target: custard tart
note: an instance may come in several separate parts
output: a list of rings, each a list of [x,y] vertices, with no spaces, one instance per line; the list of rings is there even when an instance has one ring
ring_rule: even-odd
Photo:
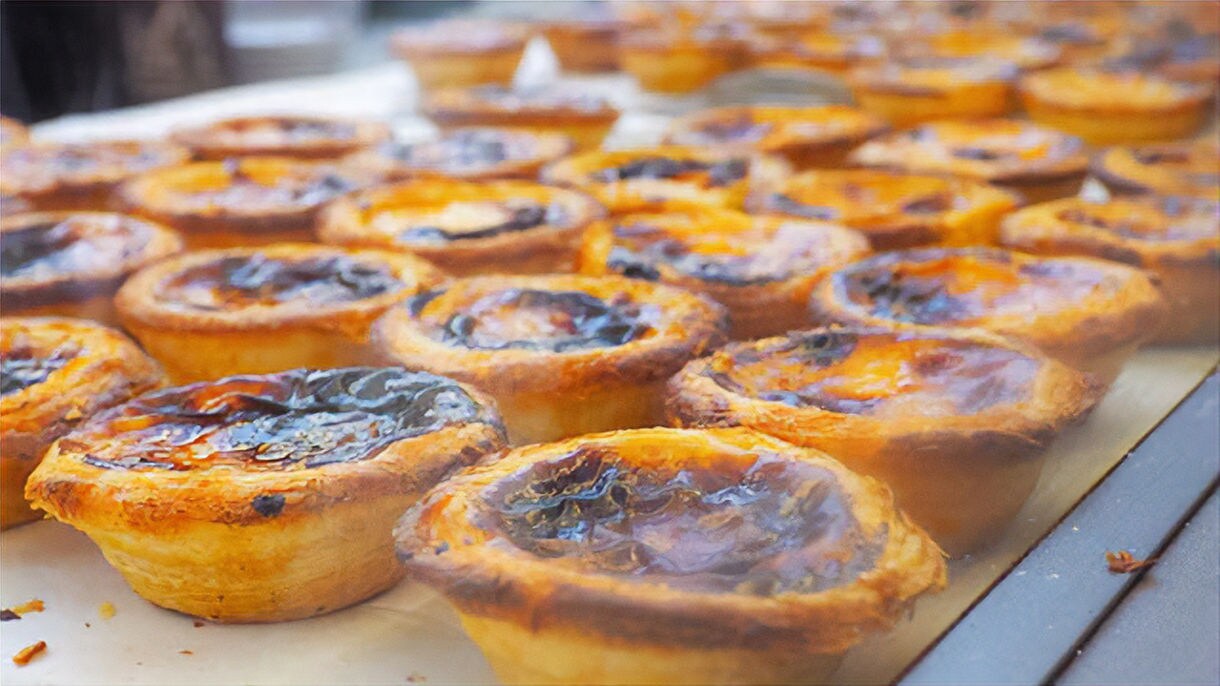
[[[446,131],[436,140],[411,143],[390,142],[345,158],[345,162],[352,167],[367,169],[393,179],[399,179],[423,176],[441,176],[476,181],[495,179],[536,179],[543,166],[570,153],[573,148],[573,140],[561,134],[475,127]]]
[[[1032,348],[984,331],[965,329],[846,328],[813,329],[753,342],[732,344],[686,366],[670,383],[667,406],[671,419],[684,426],[746,426],[793,443],[826,451],[851,469],[878,478],[893,488],[896,504],[951,554],[959,555],[992,543],[1017,513],[1037,483],[1049,442],[1062,427],[1080,419],[1100,399],[1101,388],[1084,374],[1047,357]]]
[[[677,288],[614,276],[550,275],[546,276],[494,276],[459,279],[411,297],[402,307],[391,308],[374,326],[372,337],[386,359],[410,368],[423,369],[464,381],[494,396],[513,444],[541,442],[590,432],[660,424],[665,380],[689,360],[724,342],[726,312],[717,304]]]
[[[541,176],[544,182],[582,189],[595,197],[613,213],[651,209],[670,201],[685,202],[740,209],[750,192],[776,186],[788,171],[787,165],[777,158],[746,153],[685,146],[659,146],[654,147],[579,154],[558,161],[546,167]]]
[[[328,368],[368,363],[372,352],[367,345],[369,327],[386,309],[421,289],[430,287],[443,280],[443,273],[422,260],[407,254],[304,244],[284,244],[273,246],[190,252],[149,266],[132,276],[117,293],[116,305],[125,328],[165,366],[174,382],[214,379],[228,375],[266,373],[301,367]]]
[[[29,141],[29,133],[27,128],[18,120],[8,117],[0,116],[0,147],[24,144]]]
[[[745,54],[745,44],[738,40],[704,30],[661,28],[634,31],[624,36],[620,42],[620,60],[623,70],[635,77],[641,89],[647,92],[671,95],[685,95],[701,90],[719,77],[737,68]]]
[[[41,514],[31,508],[24,495],[25,482],[52,443],[95,412],[162,385],[164,377],[158,365],[140,351],[137,346],[117,331],[87,321],[62,318],[30,318],[6,317],[0,320],[0,491],[0,530],[41,518]]]
[[[961,178],[899,173],[877,170],[858,169],[854,170],[817,170],[794,175],[772,192],[757,194],[750,199],[751,210],[840,223],[866,234],[875,250],[885,250],[929,244],[970,245],[994,243],[1001,217],[1017,207],[1019,199],[1011,192],[977,181]]]
[[[894,252],[870,257],[829,272],[815,287],[809,302],[816,322],[863,326],[971,327],[988,330],[1030,344],[1068,365],[1092,373],[1106,387],[1116,377],[1123,363],[1143,343],[1152,338],[1166,316],[1166,305],[1155,284],[1143,271],[1114,262],[1082,257],[1038,257],[992,248],[933,248]]]
[[[36,506],[88,535],[136,593],[158,606],[222,622],[270,622],[303,618],[341,609],[391,587],[404,575],[394,556],[393,523],[408,506],[455,468],[470,463],[503,445],[499,421],[477,393],[443,377],[399,368],[296,369],[264,376],[241,376],[152,392],[93,416],[53,445],[27,484],[26,494]]]
[[[40,316],[53,315],[92,319],[116,327],[119,321],[113,303],[114,293],[131,273],[157,260],[181,251],[183,242],[176,233],[155,223],[120,214],[96,212],[60,212],[15,215],[0,221],[0,307],[6,315]]]
[[[485,273],[543,273],[572,271],[584,227],[604,214],[600,205],[589,196],[580,192],[521,181],[473,182],[437,178],[415,180],[363,191],[335,201],[320,214],[317,234],[324,243],[413,252],[454,275],[473,275]]]
[[[446,86],[470,86],[490,83],[507,85],[512,82],[529,36],[523,26],[502,22],[459,20],[448,20],[402,29],[391,36],[390,47],[393,54],[409,63],[422,89],[427,91]]]
[[[838,76],[844,76],[855,67],[876,62],[885,55],[886,45],[880,37],[869,35],[815,32],[803,35],[797,38],[786,40],[763,40],[751,42],[751,53],[755,67],[801,68],[822,71]]]
[[[1153,273],[1169,307],[1169,316],[1155,333],[1154,342],[1191,343],[1216,343],[1220,336],[1220,201],[1175,197],[1152,197],[1144,198],[1118,198],[1102,204],[1074,198],[1029,207],[1006,217],[1000,234],[1003,245],[1034,254],[1092,256],[1126,263]]]
[[[1026,36],[1014,33],[999,33],[995,31],[963,30],[948,30],[923,38],[918,38],[902,47],[903,51],[915,55],[942,58],[957,58],[982,57],[1005,61],[1012,64],[1022,71],[1035,71],[1055,66],[1062,61],[1062,50],[1058,45],[1035,36]]]
[[[333,159],[387,140],[390,136],[389,127],[379,122],[311,116],[254,116],[226,119],[203,126],[176,129],[170,133],[170,140],[191,150],[196,158],[204,160],[224,160],[231,157],[260,156],[288,157],[302,159]]]
[[[689,430],[654,428],[601,434],[512,450],[498,460],[475,467],[442,484],[408,510],[396,530],[398,553],[410,577],[434,588],[455,606],[466,632],[479,645],[501,682],[512,684],[765,684],[822,681],[835,669],[843,653],[871,633],[887,630],[910,612],[917,597],[944,588],[947,572],[939,548],[893,506],[889,489],[876,480],[854,474],[823,453],[742,429]]]
[[[850,160],[857,165],[883,168],[901,172],[954,176],[982,181],[1017,192],[1025,201],[1038,202],[1077,195],[1088,171],[1089,159],[1081,139],[1019,120],[994,119],[966,121],[943,121],[925,124],[905,132],[897,132],[869,141],[852,153]]]
[[[856,108],[838,105],[815,107],[735,106],[710,109],[680,117],[671,123],[664,140],[670,144],[747,152],[754,151],[782,157],[797,170],[842,166],[849,151],[888,128],[880,118]]]
[[[1035,122],[1080,137],[1093,144],[1110,144],[1167,141],[1187,137],[1195,133],[1203,124],[1215,91],[1214,86],[1171,81],[1155,75],[1134,71],[1117,71],[1069,67],[1028,74],[1019,83],[1020,98],[1027,113]]]
[[[774,335],[810,324],[805,300],[821,271],[856,259],[869,252],[868,240],[858,233],[835,224],[770,216],[752,216],[729,210],[696,206],[663,212],[622,214],[596,224],[585,233],[580,260],[582,273],[593,275],[616,273],[633,278],[666,283],[708,296],[729,309],[732,339],[745,339]]]
[[[1107,149],[1095,158],[1091,167],[1091,174],[1099,179],[1112,194],[1123,195],[1157,194],[1195,197],[1214,201],[1220,198],[1220,143],[1213,141],[1195,141],[1142,146],[1133,148],[1119,147]]]
[[[858,107],[881,117],[897,127],[909,127],[920,123],[941,119],[1002,117],[1013,109],[1013,82],[1017,75],[1017,67],[1008,62],[986,58],[951,58],[921,57],[875,65],[865,65],[853,70],[847,79]]]
[[[189,152],[184,148],[166,143],[131,141],[107,141],[90,143],[62,144],[41,143],[7,148],[0,152],[0,166],[4,174],[0,177],[0,194],[19,196],[38,210],[99,210],[116,209],[115,191],[121,182],[148,171],[182,163],[189,159]]]
[[[508,88],[495,84],[463,88],[445,88],[430,94],[423,103],[422,112],[443,131],[469,127],[495,127],[533,132],[552,132],[562,134],[573,140],[578,150],[598,149],[619,116],[619,110],[606,99],[585,93],[565,92],[550,88]]]
[[[151,172],[123,184],[118,194],[129,212],[179,229],[189,249],[236,247],[311,240],[316,215],[324,204],[347,192],[376,183],[382,177],[370,169],[281,158],[250,157],[223,161],[196,162]]]
[[[620,66],[619,43],[631,25],[626,20],[610,17],[582,17],[578,19],[570,19],[544,23],[542,30],[562,70],[583,74],[618,71]]]

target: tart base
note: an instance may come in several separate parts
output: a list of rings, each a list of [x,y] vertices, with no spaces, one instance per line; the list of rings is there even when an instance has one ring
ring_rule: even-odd
[[[887,120],[896,127],[904,128],[939,119],[1002,117],[1013,109],[1011,88],[1007,83],[993,83],[959,84],[950,92],[907,93],[863,88],[857,89],[853,94],[860,107]]]
[[[0,455],[0,531],[22,524],[42,519],[44,513],[34,509],[24,496],[24,488],[29,476],[40,462],[46,443],[37,436],[21,433],[4,435]]]
[[[397,496],[335,504],[323,512],[243,526],[206,522],[186,523],[159,531],[119,526],[109,521],[76,521],[72,524],[87,534],[138,595],[157,606],[225,623],[248,623],[286,621],[324,614],[354,604],[393,586],[405,573],[394,557],[392,523],[414,500],[414,496]]]
[[[1217,305],[1216,296],[1220,291],[1220,266],[1207,265],[1168,266],[1162,265],[1152,269],[1160,279],[1160,288],[1170,308],[1170,314],[1163,322],[1152,339],[1152,343],[1185,344],[1214,344],[1220,340],[1220,309]]]
[[[1061,107],[1025,96],[1023,103],[1028,116],[1037,123],[1077,136],[1094,145],[1111,145],[1116,144],[1167,141],[1190,137],[1202,126],[1207,112],[1206,103],[1200,103],[1196,106],[1179,108],[1172,111],[1152,111],[1102,112],[1094,110],[1075,110]]]
[[[1026,205],[1036,204],[1079,195],[1084,183],[1085,173],[1061,179],[1043,180],[1029,183],[1009,182],[997,182],[996,185],[1019,194]]]
[[[617,385],[580,395],[545,392],[522,393],[513,395],[499,395],[492,393],[507,430],[510,446],[547,442],[590,433],[662,425],[664,417],[663,401],[665,384],[663,380],[639,385]]]
[[[1043,350],[1049,355],[1058,359],[1065,364],[1092,375],[1097,382],[1105,389],[1109,388],[1121,372],[1124,365],[1141,347],[1141,342],[1124,346],[1103,354],[1086,357],[1082,357],[1080,352],[1075,350]]]
[[[436,53],[406,56],[407,61],[412,69],[421,89],[427,91],[447,87],[475,86],[485,84],[498,84],[507,86],[511,84],[524,51],[524,46],[515,46],[510,48],[492,51],[448,54]]]
[[[517,623],[459,612],[463,628],[481,649],[500,681],[509,684],[740,684],[824,683],[841,662],[842,654],[793,654],[792,650],[756,651],[719,648],[702,650],[696,649],[617,645],[600,638],[595,640],[575,632],[556,629],[533,630]]]
[[[624,70],[635,77],[644,91],[658,93],[687,94],[700,90],[733,68],[733,57],[729,50],[715,51],[705,47],[692,47],[668,46],[662,50],[641,50],[626,46],[621,49],[620,59]]]
[[[370,346],[341,332],[306,329],[284,331],[218,332],[177,331],[150,326],[130,319],[123,323],[150,355],[159,361],[174,384],[216,379],[239,374],[261,374],[300,368],[320,369],[372,365],[376,365],[376,356]]]
[[[66,317],[93,321],[114,328],[121,328],[120,320],[114,304],[113,294],[106,294],[97,296],[81,301],[67,302],[19,308],[5,308],[4,316],[40,317]]]

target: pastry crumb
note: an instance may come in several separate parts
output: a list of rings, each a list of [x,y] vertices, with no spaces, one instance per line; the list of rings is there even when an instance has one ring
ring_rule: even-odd
[[[3,610],[1,619],[4,621],[15,619],[19,619],[24,615],[33,612],[41,612],[45,611],[45,603],[40,599],[33,599],[23,603]]]
[[[193,627],[196,628],[200,628],[205,626],[207,624],[203,621],[197,619],[193,621]]]
[[[182,655],[194,655],[193,651],[188,649],[182,649],[184,650],[179,650],[178,653]]]
[[[99,615],[103,620],[108,620],[114,617],[116,613],[116,608],[109,600],[101,604],[98,609]]]
[[[41,640],[22,649],[12,657],[12,661],[19,666],[24,666],[28,664],[35,658],[46,650],[47,646],[46,642]]]
[[[1142,568],[1154,565],[1158,558],[1140,559],[1136,558],[1128,551],[1123,550],[1116,553],[1108,550],[1105,555],[1109,572],[1116,574],[1129,574]]]
[[[21,616],[9,609],[0,610],[0,621],[4,621],[17,620],[21,619]]]
[[[427,677],[424,675],[417,672],[413,672],[406,677],[406,681],[409,683],[421,683],[427,681]]]

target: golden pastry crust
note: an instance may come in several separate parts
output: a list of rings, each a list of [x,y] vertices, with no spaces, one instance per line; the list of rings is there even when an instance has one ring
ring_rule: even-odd
[[[94,413],[164,384],[164,375],[155,362],[141,352],[137,346],[119,332],[90,322],[64,318],[30,318],[6,317],[0,320],[0,383],[0,486],[3,492],[0,529],[38,519],[42,515],[31,508],[24,495],[26,481],[51,443]]]
[[[687,430],[656,428],[594,435],[513,450],[495,462],[476,467],[443,484],[407,512],[396,531],[399,554],[411,577],[438,589],[456,607],[473,639],[481,645],[500,679],[508,683],[778,683],[824,678],[840,654],[870,633],[892,627],[918,596],[945,586],[945,565],[936,546],[892,506],[890,491],[878,481],[856,475],[822,453],[741,429]],[[784,527],[780,507],[822,515],[800,519],[811,524]],[[551,496],[573,506],[545,511],[541,499]]]
[[[473,181],[500,179],[535,180],[543,166],[570,153],[574,147],[572,139],[560,134],[505,129],[472,127],[447,130],[436,140],[413,143],[387,143],[346,158],[347,164],[357,168],[365,168],[393,179],[441,176]]]
[[[709,109],[681,117],[671,122],[664,139],[667,144],[707,147],[740,151],[754,151],[784,157],[795,169],[824,168],[841,166],[850,150],[888,128],[880,118],[853,107],[837,105],[815,107],[735,106]]]
[[[774,187],[787,173],[787,165],[775,158],[723,150],[683,146],[658,146],[654,147],[578,154],[548,165],[540,175],[544,182],[578,188],[592,194],[613,213],[646,210],[671,201],[686,202],[731,208],[741,208],[749,192]]]
[[[57,442],[29,481],[25,494],[41,509],[88,534],[138,594],[160,606],[225,622],[264,622],[296,619],[340,609],[388,588],[403,575],[393,555],[392,523],[416,498],[458,466],[468,464],[503,445],[499,421],[477,392],[435,375],[390,368],[347,368],[327,370],[295,370],[267,376],[238,377],[151,393],[97,415]]]
[[[728,308],[733,339],[757,338],[807,326],[809,321],[806,303],[810,289],[824,269],[857,259],[870,251],[866,237],[836,224],[771,216],[752,216],[718,208],[690,206],[664,212],[623,214],[598,223],[585,232],[580,260],[582,274],[599,275],[616,273],[633,278],[666,283],[710,297]]]
[[[125,207],[132,213],[179,229],[189,249],[263,245],[312,239],[315,217],[324,204],[347,192],[376,183],[382,177],[373,170],[320,162],[299,161],[288,158],[253,157],[233,160],[190,163],[145,174],[122,185],[119,195]]]
[[[8,117],[0,116],[0,147],[25,144],[29,139],[29,132],[25,125],[18,120]]]
[[[1111,71],[1069,67],[1028,74],[1021,79],[1018,90],[1026,111],[1035,122],[1078,136],[1093,144],[1107,144],[1170,140],[1187,137],[1198,130],[1206,117],[1208,105],[1215,93],[1214,87],[1170,81],[1154,75],[1131,71]]]
[[[994,184],[1018,192],[1027,201],[1038,202],[1076,195],[1082,186],[1089,164],[1088,156],[1081,139],[1019,120],[994,119],[965,121],[944,121],[925,124],[911,130],[882,136],[863,144],[851,154],[850,161],[856,165],[883,168],[901,172],[957,176]]]
[[[446,86],[470,86],[489,83],[507,85],[511,83],[525,49],[529,34],[523,26],[502,22],[461,20],[449,20],[430,23],[397,31],[390,39],[390,49],[393,54],[409,63],[422,89],[427,91]]]
[[[1074,198],[1029,207],[1006,217],[1002,226],[1001,243],[1016,250],[1043,255],[1084,255],[1122,262],[1153,273],[1170,309],[1169,316],[1157,330],[1154,342],[1189,343],[1216,342],[1220,337],[1220,207],[1216,201],[1169,197],[1119,198],[1102,204]]]
[[[1216,201],[1220,194],[1220,144],[1213,141],[1194,141],[1135,147],[1118,147],[1107,149],[1094,158],[1090,172],[1103,183],[1112,194],[1125,195],[1155,194],[1187,196]]]
[[[260,156],[288,157],[302,159],[327,159],[336,158],[390,139],[390,131],[387,125],[377,122],[338,118],[296,115],[292,116],[256,116],[225,119],[201,126],[179,128],[170,132],[170,140],[191,150],[196,158],[204,160],[223,160],[231,157]]]
[[[751,210],[840,223],[866,235],[875,249],[884,250],[931,244],[973,245],[994,243],[1001,217],[1017,207],[1020,201],[1013,193],[981,182],[966,179],[862,169],[852,170],[819,170],[800,173],[789,178],[772,193],[752,195],[748,206]]]
[[[853,70],[847,78],[857,105],[881,117],[898,127],[907,127],[928,121],[956,118],[983,118],[1002,117],[1013,109],[1013,82],[1017,75],[1015,66],[1010,63],[986,58],[943,58],[926,57],[881,65],[866,65]]]
[[[421,289],[441,282],[444,274],[419,258],[407,254],[304,244],[284,244],[264,247],[191,252],[156,263],[133,275],[117,293],[116,304],[125,327],[164,365],[175,381],[213,379],[233,374],[273,372],[300,367],[324,368],[368,363],[373,352],[366,345],[370,324],[388,308]]]
[[[627,34],[620,43],[620,59],[623,70],[635,77],[643,91],[675,95],[688,94],[702,89],[719,77],[738,67],[745,56],[745,43],[713,33],[709,36],[697,30],[682,29],[678,30],[671,27],[665,29],[641,30]]]
[[[609,17],[572,19],[545,23],[542,30],[561,67],[567,71],[579,73],[617,72],[620,66],[619,42],[631,25],[625,20]]]
[[[614,276],[549,275],[545,276],[489,276],[455,280],[409,299],[403,307],[392,308],[374,325],[372,338],[385,357],[410,368],[425,369],[472,384],[496,398],[513,443],[542,441],[599,430],[649,425],[661,419],[660,391],[665,379],[689,360],[724,342],[726,311],[715,303],[676,288]]]
[[[1063,59],[1063,51],[1058,45],[1035,36],[972,29],[940,32],[922,39],[917,38],[913,44],[902,46],[908,54],[946,58],[981,57],[1004,61],[1012,64],[1022,71],[1036,71],[1058,65]]]
[[[579,150],[597,149],[619,117],[619,110],[606,99],[590,95],[545,88],[515,89],[493,84],[464,88],[444,88],[427,95],[421,112],[444,130],[480,126],[562,134],[572,139]]]
[[[899,326],[888,328],[822,328],[752,342],[732,344],[688,365],[669,382],[667,405],[669,415],[679,426],[743,426],[831,454],[852,469],[884,481],[894,489],[897,505],[952,554],[962,554],[993,542],[1020,509],[1037,483],[1047,445],[1061,428],[1082,418],[1100,398],[1102,389],[1086,375],[1044,356],[1033,348],[981,330],[916,329]]]
[[[1109,261],[1078,257],[1041,258],[999,249],[979,248],[934,248],[887,253],[870,257],[830,272],[816,285],[809,301],[815,321],[856,326],[891,326],[896,322],[917,326],[968,327],[981,328],[1031,344],[1068,365],[1094,373],[1107,386],[1117,374],[1123,361],[1154,334],[1166,315],[1166,305],[1155,284],[1142,271]]]
[[[885,54],[885,43],[879,36],[817,32],[802,35],[798,38],[787,40],[760,40],[751,43],[751,54],[755,67],[789,67],[815,69],[839,76],[846,75],[853,67],[878,62]]]
[[[115,209],[117,205],[116,191],[122,182],[145,172],[182,163],[189,159],[190,153],[184,148],[167,143],[140,141],[106,141],[90,143],[66,144],[40,143],[6,148],[0,156],[0,166],[5,170],[0,182],[0,193],[20,197],[37,209],[45,211],[70,210],[102,210]]]
[[[59,212],[15,215],[0,221],[0,250],[3,254],[3,264],[0,268],[0,306],[6,314],[71,316],[91,319],[113,326],[119,325],[112,297],[127,276],[148,264],[182,250],[182,240],[175,232],[158,224],[122,214],[94,212]]]
[[[518,181],[476,183],[436,178],[415,180],[360,192],[331,203],[319,217],[317,232],[323,243],[412,252],[454,275],[469,275],[488,273],[544,273],[572,271],[584,227],[604,214],[602,207],[588,195],[571,190]]]

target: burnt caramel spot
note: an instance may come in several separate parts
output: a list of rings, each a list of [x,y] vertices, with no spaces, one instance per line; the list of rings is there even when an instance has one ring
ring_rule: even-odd
[[[496,350],[513,348],[562,352],[624,345],[650,332],[652,327],[642,321],[639,306],[625,297],[608,301],[580,291],[548,291],[528,289],[510,289],[486,296],[449,317],[440,330],[441,339],[448,344],[476,349]]]
[[[523,145],[510,145],[506,137],[494,131],[477,129],[457,131],[436,141],[410,144],[386,143],[378,148],[380,154],[411,166],[444,170],[468,171],[491,167],[512,160],[529,159],[533,153]]]
[[[62,368],[80,353],[80,347],[69,344],[61,345],[48,354],[42,354],[31,346],[18,344],[0,352],[0,396],[5,396],[44,382],[56,371]]]
[[[283,510],[285,503],[285,497],[281,494],[277,494],[267,495],[265,494],[254,497],[251,502],[251,506],[256,512],[265,517],[271,517],[278,516]]]
[[[104,469],[148,469],[183,470],[235,466],[255,470],[283,470],[309,468],[370,459],[395,441],[431,433],[451,425],[473,422],[491,423],[488,412],[450,378],[398,368],[347,368],[324,370],[296,370],[263,376],[237,377],[150,393],[95,417],[75,438],[88,452],[83,461]],[[275,516],[283,507],[283,496],[262,495],[250,503],[262,516]],[[108,442],[94,440],[94,435],[112,439]],[[95,442],[105,447],[90,451]]]
[[[455,240],[488,238],[505,233],[519,232],[562,221],[562,209],[557,206],[549,206],[531,202],[525,203],[518,202],[504,205],[502,221],[492,223],[486,226],[473,228],[469,227],[449,228],[442,226],[413,226],[400,231],[397,236],[398,241],[409,244],[447,242]]]
[[[1189,153],[1185,149],[1169,148],[1139,148],[1131,150],[1132,157],[1142,165],[1155,165],[1170,164],[1175,165],[1188,163],[1190,159]]]
[[[350,122],[305,120],[281,117],[269,117],[257,119],[230,122],[223,127],[232,132],[249,134],[256,140],[266,135],[268,128],[289,141],[308,141],[334,139],[344,140],[354,138],[357,132],[356,126]]]
[[[131,223],[106,220],[93,221],[68,219],[64,221],[39,223],[4,232],[0,240],[0,278],[34,278],[113,268],[115,262],[121,262],[142,242],[134,239],[142,238]]]
[[[729,119],[720,119],[704,122],[694,131],[702,142],[757,142],[769,133],[773,127],[771,123],[757,122],[748,113]]]
[[[640,157],[618,167],[603,168],[594,172],[589,176],[592,180],[605,183],[610,183],[635,179],[671,179],[698,174],[706,174],[708,187],[723,187],[745,178],[748,168],[745,160],[735,159],[716,162],[706,162],[689,159],[676,159],[658,156]]]
[[[836,219],[839,215],[839,211],[833,207],[809,204],[795,199],[785,194],[774,194],[768,199],[768,203],[773,211],[792,216],[818,220],[828,221]]]
[[[793,333],[779,341],[762,344],[744,344],[726,349],[705,373],[725,390],[754,399],[782,403],[795,408],[816,408],[841,414],[893,414],[928,416],[943,414],[974,414],[999,404],[1014,402],[1027,396],[1030,380],[1037,374],[1038,362],[1014,350],[955,340],[833,330]]]
[[[906,202],[902,206],[902,211],[913,214],[936,214],[945,212],[952,208],[953,204],[953,198],[951,194],[947,193],[934,193],[915,198]]]
[[[934,275],[930,277],[906,274],[899,271],[879,270],[860,270],[851,274],[846,281],[848,297],[853,301],[866,303],[872,315],[903,322],[929,325],[949,323],[966,313],[966,304],[949,293],[943,280]]]
[[[1215,236],[1220,229],[1220,218],[1216,213],[1216,205],[1203,202],[1192,202],[1188,199],[1168,197],[1154,200],[1161,216],[1153,217],[1142,214],[1128,214],[1121,216],[1107,216],[1100,213],[1091,212],[1084,208],[1072,208],[1061,211],[1057,216],[1062,221],[1091,227],[1136,240],[1147,241],[1198,240]]]
[[[974,146],[966,146],[952,149],[951,154],[955,157],[962,159],[981,161],[994,161],[1006,157],[1010,157],[1012,153],[1007,153],[1000,151]]]
[[[185,270],[165,283],[160,298],[197,309],[210,310],[258,305],[274,305],[295,301],[324,304],[350,302],[378,296],[401,288],[403,284],[393,274],[388,266],[366,263],[345,255],[299,259],[278,259],[261,254],[245,257],[227,257]]]
[[[737,456],[719,461],[715,469],[690,468],[677,471],[643,468],[628,462],[608,448],[583,447],[558,459],[534,465],[498,483],[483,495],[493,524],[517,547],[543,558],[561,558],[590,571],[698,592],[739,593],[766,596],[782,593],[813,593],[850,583],[874,565],[883,541],[865,540],[835,476],[824,468],[771,454]]]

